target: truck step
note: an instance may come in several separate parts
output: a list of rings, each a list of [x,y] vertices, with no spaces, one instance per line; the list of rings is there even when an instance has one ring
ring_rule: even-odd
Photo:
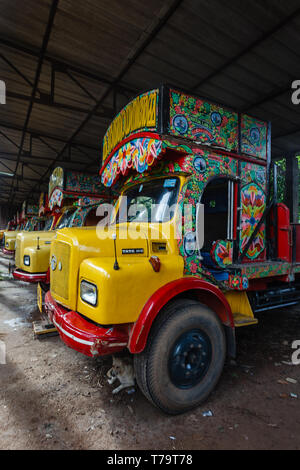
[[[58,335],[58,332],[55,326],[48,321],[46,320],[42,320],[38,321],[34,321],[33,324],[33,329],[35,338],[39,337],[40,338],[45,337],[54,336]]]
[[[253,317],[247,317],[244,315],[234,314],[234,323],[235,327],[239,327],[257,324],[258,323],[258,319]]]

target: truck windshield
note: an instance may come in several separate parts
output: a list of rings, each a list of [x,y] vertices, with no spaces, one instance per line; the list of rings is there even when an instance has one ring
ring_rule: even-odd
[[[49,218],[46,222],[44,227],[44,231],[49,231],[52,225],[53,219],[53,217]]]
[[[117,223],[126,222],[166,222],[172,219],[174,215],[175,205],[177,200],[180,183],[178,177],[174,177],[170,178],[161,178],[144,182],[131,187],[122,194],[121,204],[116,219]]]
[[[67,210],[62,216],[59,223],[57,227],[57,229],[61,229],[67,227],[69,227],[69,225],[71,221],[72,217],[74,213],[74,210]]]

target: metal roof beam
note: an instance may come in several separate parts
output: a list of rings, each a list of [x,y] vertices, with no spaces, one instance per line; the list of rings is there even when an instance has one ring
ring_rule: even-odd
[[[29,160],[28,158],[24,159],[21,159],[20,162],[21,163],[25,165],[31,165],[42,168],[48,168],[49,164],[44,163],[44,164],[39,161],[50,160],[51,162],[51,158],[48,158],[32,156],[31,158],[36,159],[34,160]],[[1,159],[8,161],[15,162],[17,154],[9,153],[5,153],[0,151],[0,161],[1,163]],[[86,166],[86,160],[85,162],[77,160],[72,160],[71,162],[66,160],[62,160],[61,159],[60,164],[65,165],[69,164],[70,166],[73,165],[77,165],[81,167]],[[90,164],[89,162],[89,167],[94,164],[93,163],[92,161]]]
[[[22,134],[19,152],[15,169],[14,174],[16,175],[19,163],[20,158],[25,140],[26,134],[27,129],[31,114],[34,102],[35,97],[37,90],[43,63],[44,61],[44,56],[46,52],[51,33],[53,28],[54,20],[58,7],[59,0],[53,0],[51,6],[45,33],[43,39],[42,46],[40,51],[39,58],[35,75],[34,83],[32,88],[31,99],[29,104]],[[14,183],[15,175],[12,182],[12,189]]]
[[[252,108],[261,106],[267,102],[274,100],[280,96],[291,91],[291,83],[288,84],[288,85],[278,88],[268,94],[263,96],[255,102],[242,109],[242,112],[249,112]]]
[[[144,40],[142,39],[140,44],[134,49],[128,57],[126,65],[122,69],[112,83],[108,86],[106,90],[102,95],[76,130],[71,136],[68,141],[63,147],[59,153],[56,160],[64,153],[67,148],[74,140],[80,132],[103,104],[105,100],[123,78],[127,72],[153,40],[171,17],[183,2],[183,0],[173,0],[169,7],[165,6],[161,11],[163,11],[162,16],[159,17],[153,28],[146,36]],[[47,174],[47,170],[43,176],[43,177]]]
[[[0,135],[1,135],[12,144],[19,149],[20,148],[18,144],[17,145],[15,141],[14,143],[14,140],[9,137],[2,131],[0,131]]]
[[[289,137],[294,135],[298,133],[300,134],[300,128],[298,128],[300,127],[296,128],[287,133],[281,134],[279,134],[273,137],[272,135],[272,140],[275,140],[281,138]]]
[[[228,60],[223,64],[215,70],[211,72],[208,76],[203,79],[190,89],[192,91],[197,89],[205,83],[215,77],[221,73],[230,66],[235,63],[244,56],[260,45],[297,17],[300,13],[300,8],[297,8],[294,12],[278,23],[272,28],[268,31],[261,34],[259,38],[254,41],[241,51],[233,57]]]
[[[63,103],[56,102],[51,100],[51,94],[42,93],[39,98],[35,97],[33,100],[34,103],[50,107],[69,111],[77,113],[89,114],[89,108],[83,108]],[[105,110],[95,113],[95,117],[107,119],[112,119],[115,113],[113,109],[106,108]],[[31,101],[31,97],[23,94],[7,91],[6,95],[11,98],[24,101]]]
[[[54,66],[57,71],[66,72],[67,70],[72,71],[77,74],[97,82],[101,83],[105,85],[109,85],[114,82],[107,77],[101,76],[95,71],[91,71],[74,64],[68,62],[59,58],[57,58],[48,54],[45,54],[44,59],[45,61],[50,63]],[[34,57],[39,57],[39,50],[34,46],[25,42],[19,43],[9,38],[5,37],[0,34],[0,44],[17,51],[27,55],[30,55]],[[137,90],[128,85],[124,84],[120,84],[116,87],[120,93],[126,95],[126,93],[135,94]]]
[[[23,72],[22,72],[6,57],[1,52],[0,57],[1,59],[9,65],[9,67],[13,70],[31,87],[33,87],[33,83],[27,78]]]
[[[68,142],[64,139],[58,136],[52,135],[40,130],[37,130],[28,128],[27,130],[27,134],[31,135],[34,137],[41,137],[56,141],[62,143]],[[13,124],[0,121],[0,128],[2,127],[8,129],[16,131],[22,132],[23,128],[22,126],[18,126]],[[73,143],[81,147],[93,150],[99,152],[99,147],[95,147],[85,143],[77,141]]]

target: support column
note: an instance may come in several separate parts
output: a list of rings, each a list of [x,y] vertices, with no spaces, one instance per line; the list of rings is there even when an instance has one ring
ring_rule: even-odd
[[[292,223],[298,223],[299,211],[299,174],[298,161],[295,154],[288,154],[286,160],[286,203],[290,210],[290,219]]]

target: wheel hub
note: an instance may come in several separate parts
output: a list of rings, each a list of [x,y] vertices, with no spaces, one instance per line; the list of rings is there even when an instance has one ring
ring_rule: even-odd
[[[201,329],[193,329],[182,334],[176,341],[171,350],[169,358],[169,372],[171,380],[176,387],[186,389],[191,388],[199,383],[206,373],[209,367],[211,360],[211,343],[208,336]]]

